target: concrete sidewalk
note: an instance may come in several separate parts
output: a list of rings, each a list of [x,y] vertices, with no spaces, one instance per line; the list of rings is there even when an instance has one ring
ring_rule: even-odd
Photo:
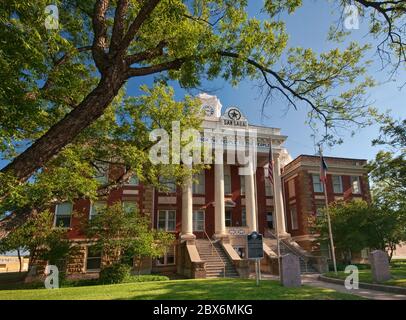
[[[373,290],[365,289],[352,290],[348,290],[342,285],[330,283],[318,280],[319,274],[307,274],[302,276],[302,284],[315,287],[330,289],[334,290],[338,292],[352,294],[369,299],[376,300],[406,300],[406,295],[396,294]],[[262,279],[267,280],[278,280],[280,279],[276,276],[268,274],[262,274]],[[252,274],[251,277],[255,278],[255,274]]]

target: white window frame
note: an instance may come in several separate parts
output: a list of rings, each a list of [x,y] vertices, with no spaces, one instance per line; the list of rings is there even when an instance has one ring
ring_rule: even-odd
[[[232,208],[225,208],[225,225],[226,223],[227,220],[231,221],[230,222],[230,225],[228,226],[226,224],[227,228],[228,227],[232,227],[233,223],[232,214]],[[226,217],[227,211],[231,212],[230,213],[230,219],[227,219]]]
[[[107,201],[103,200],[98,201],[92,202],[91,202],[90,206],[89,215],[89,220],[93,219],[91,218],[97,215],[99,213],[93,213],[94,207],[95,209],[95,204],[98,203],[103,203],[105,208],[106,206],[107,208]]]
[[[338,194],[342,194],[343,192],[343,187],[342,176],[340,175],[332,175],[333,193]],[[335,188],[338,187],[338,190]]]
[[[203,210],[194,210],[193,213],[193,223],[192,221],[193,227],[193,232],[204,232],[205,230],[205,211]],[[199,220],[195,218],[197,215],[197,214],[201,214],[202,212],[203,219],[199,219]],[[198,222],[202,223],[202,229],[197,229],[197,226]]]
[[[163,266],[176,265],[176,249],[174,245],[173,250],[171,253],[173,252],[173,263],[169,263],[167,262],[168,258],[168,252],[165,252],[165,253],[161,258],[163,257],[164,258],[164,262],[163,264],[159,263],[159,259],[157,258],[155,263],[156,263],[157,266]]]
[[[198,173],[199,174],[194,175],[193,179],[192,192],[194,194],[205,194],[205,172],[204,170]]]
[[[351,190],[352,194],[362,194],[361,187],[361,181],[360,176],[351,176],[350,178],[351,186]],[[355,192],[354,189],[354,182],[358,182],[357,183],[358,192]]]
[[[161,209],[163,210],[158,210],[157,217],[157,230],[162,230],[168,232],[176,232],[176,210],[172,209]],[[168,218],[170,212],[174,212],[174,229],[172,230],[168,230],[169,221],[170,219]],[[164,229],[159,227],[160,219],[160,215],[162,214],[165,213],[165,227]]]
[[[62,204],[66,204],[69,203],[71,207],[70,215],[70,221],[69,226],[62,228],[69,228],[71,227],[72,219],[73,207],[73,203],[68,202],[64,202],[64,203],[57,204],[55,207],[54,217],[54,221],[53,223],[54,227],[60,228],[60,226],[58,226],[56,222],[57,222],[57,218],[58,206]],[[66,215],[61,215],[64,216],[68,216]]]
[[[160,178],[162,177],[159,178],[160,183],[166,186],[167,188],[169,185],[169,190],[164,192],[168,193],[175,193],[177,192],[177,188],[176,181],[175,181],[171,179]]]
[[[297,209],[296,207],[291,207],[290,210],[291,226],[292,230],[298,230],[299,228],[298,218]]]
[[[312,174],[312,181],[313,191],[316,193],[320,193],[324,192],[324,186],[320,179],[320,174]],[[316,186],[320,186],[320,188],[316,188]]]

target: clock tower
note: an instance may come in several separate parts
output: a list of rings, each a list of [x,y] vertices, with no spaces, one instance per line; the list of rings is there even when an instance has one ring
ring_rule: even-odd
[[[202,109],[204,113],[205,117],[205,120],[217,120],[221,116],[221,112],[222,106],[219,99],[215,96],[209,95],[205,93],[202,93],[198,95],[198,97],[202,103]]]

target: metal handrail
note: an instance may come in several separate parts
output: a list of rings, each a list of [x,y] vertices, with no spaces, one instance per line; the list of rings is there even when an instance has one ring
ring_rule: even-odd
[[[226,275],[226,265],[225,263],[218,252],[213,243],[213,242],[208,235],[204,229],[204,233],[212,247],[212,256],[214,251],[218,257],[223,265],[223,277],[227,276]]]

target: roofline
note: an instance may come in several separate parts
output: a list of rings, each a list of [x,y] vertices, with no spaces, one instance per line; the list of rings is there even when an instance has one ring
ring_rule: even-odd
[[[350,160],[363,161],[367,162],[368,161],[367,159],[353,158],[339,157],[327,156],[323,156],[323,158],[328,159],[337,159]],[[291,163],[302,157],[320,158],[320,156],[316,155],[314,155],[302,154],[298,156],[289,163]]]

